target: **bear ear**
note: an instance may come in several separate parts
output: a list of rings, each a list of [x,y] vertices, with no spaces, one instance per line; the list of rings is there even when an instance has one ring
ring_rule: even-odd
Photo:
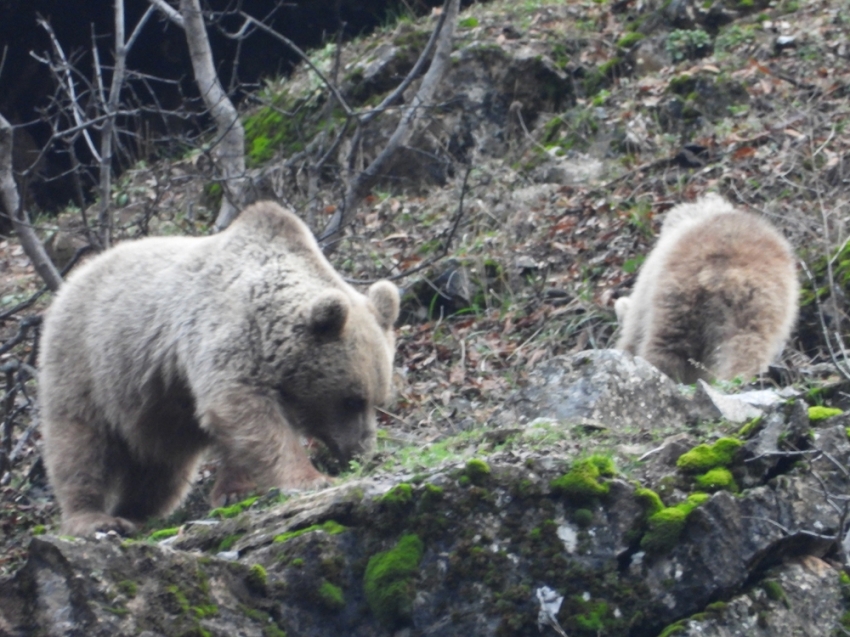
[[[309,314],[309,327],[312,333],[322,336],[338,336],[342,331],[347,319],[350,307],[350,300],[340,291],[330,291],[323,294],[312,303]]]
[[[377,310],[379,323],[384,330],[389,330],[394,324],[399,316],[400,306],[400,297],[398,288],[392,283],[385,280],[374,283],[368,290],[368,296],[371,301]]]

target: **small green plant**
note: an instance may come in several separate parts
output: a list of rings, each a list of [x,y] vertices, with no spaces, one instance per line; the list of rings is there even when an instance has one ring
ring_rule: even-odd
[[[458,22],[458,26],[462,28],[473,28],[479,26],[479,20],[474,17],[469,17],[462,19]]]
[[[714,47],[716,53],[729,51],[743,44],[749,44],[755,42],[755,35],[756,27],[753,25],[742,25],[733,23],[721,31],[716,37]]]
[[[707,55],[711,48],[711,39],[708,33],[700,29],[688,30],[677,29],[672,31],[668,36],[665,46],[666,50],[671,56],[674,62],[678,62],[687,59],[693,59]]]

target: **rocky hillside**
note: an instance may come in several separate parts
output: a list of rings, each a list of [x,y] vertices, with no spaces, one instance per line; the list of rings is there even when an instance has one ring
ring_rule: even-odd
[[[845,544],[850,452],[845,416],[847,382],[827,353],[846,332],[847,108],[850,21],[843,2],[677,1],[667,2],[477,3],[463,11],[456,29],[452,65],[423,124],[363,205],[354,227],[332,258],[340,271],[355,282],[396,275],[405,291],[394,402],[383,416],[379,454],[367,464],[345,469],[332,489],[300,496],[273,493],[210,513],[203,500],[216,464],[210,461],[184,510],[133,539],[108,536],[88,541],[57,537],[55,511],[27,422],[12,433],[21,446],[2,493],[7,578],[0,583],[0,634],[173,635],[717,635],[844,635],[850,628]],[[615,330],[611,301],[628,290],[666,209],[710,189],[775,221],[792,241],[805,265],[801,325],[780,366],[758,385],[679,387],[641,362],[605,350]],[[244,112],[254,195],[284,201],[320,230],[344,193],[339,177],[353,140],[332,143],[345,119],[306,66],[288,80],[270,81]],[[207,232],[221,195],[201,154],[126,172],[115,193],[124,235]],[[435,21],[402,19],[370,37],[312,53],[313,63],[335,76],[351,108],[372,108],[411,68]],[[28,297],[38,285],[13,242],[2,244],[4,309]],[[399,117],[391,108],[363,132],[357,161],[365,164],[380,151]],[[53,252],[74,239],[78,217],[70,212],[49,230]],[[5,349],[2,362],[28,361],[30,342]],[[36,388],[7,399],[23,412]]]

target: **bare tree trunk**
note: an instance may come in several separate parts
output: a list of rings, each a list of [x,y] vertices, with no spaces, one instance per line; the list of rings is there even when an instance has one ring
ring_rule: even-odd
[[[459,8],[459,0],[447,0],[444,10],[445,17],[432,61],[423,79],[419,89],[407,107],[385,148],[366,168],[350,181],[341,206],[336,211],[319,238],[326,254],[332,253],[338,244],[338,236],[350,222],[360,202],[376,183],[381,173],[393,158],[398,149],[408,142],[415,129],[415,123],[424,108],[430,105],[448,66],[452,49],[452,39]]]
[[[202,97],[215,123],[219,138],[218,143],[214,145],[214,155],[218,162],[222,176],[225,195],[215,223],[216,230],[221,230],[227,227],[237,214],[242,203],[243,197],[245,168],[244,149],[244,131],[236,109],[221,85],[214,67],[212,54],[200,6],[199,0],[180,0],[180,9],[196,82]]]
[[[115,57],[114,66],[108,99],[104,99],[104,106],[107,117],[102,127],[100,150],[101,165],[100,176],[100,209],[98,219],[100,243],[103,249],[109,248],[111,244],[114,221],[114,213],[111,203],[112,161],[112,147],[115,122],[114,112],[118,107],[121,89],[124,81],[126,56],[125,40],[124,9],[123,0],[115,0],[114,14],[115,30]]]
[[[14,132],[12,127],[4,117],[0,114],[0,195],[6,210],[12,220],[13,226],[21,242],[23,248],[38,273],[52,291],[58,290],[62,283],[62,277],[52,262],[35,232],[21,203],[13,175],[12,160],[12,153]]]

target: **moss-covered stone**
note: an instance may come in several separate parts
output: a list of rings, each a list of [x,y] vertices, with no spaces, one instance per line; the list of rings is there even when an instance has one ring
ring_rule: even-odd
[[[695,477],[695,482],[699,488],[708,491],[726,490],[737,493],[739,489],[731,472],[726,467],[717,467],[701,475]]]
[[[217,548],[217,552],[223,552],[231,550],[233,546],[240,538],[244,536],[244,532],[240,532],[238,533],[230,534],[224,537],[220,542]]]
[[[811,422],[818,422],[844,413],[842,409],[819,406],[813,406],[808,408],[808,415]]]
[[[468,478],[471,483],[477,486],[482,486],[490,476],[491,470],[490,466],[483,460],[475,458],[468,461],[465,467],[464,473]]]
[[[381,622],[391,628],[409,621],[414,595],[413,577],[417,571],[424,549],[423,543],[417,535],[408,534],[402,536],[392,549],[374,555],[369,559],[364,576],[364,589],[367,601],[372,612]]]
[[[245,580],[247,587],[256,593],[264,594],[266,590],[268,577],[266,569],[261,564],[253,564],[250,568]]]
[[[118,583],[118,587],[119,591],[127,597],[132,598],[136,596],[138,589],[138,587],[136,583],[130,580],[123,580]]]
[[[647,530],[640,542],[640,546],[648,552],[661,553],[668,551],[675,546],[684,528],[688,517],[695,508],[706,501],[710,496],[704,493],[697,493],[690,495],[686,501],[671,507],[665,508],[650,516],[647,521]]]
[[[639,487],[635,491],[635,496],[639,499],[646,509],[649,516],[653,515],[664,509],[665,506],[659,495],[655,492],[647,488]]]
[[[744,439],[748,438],[757,431],[763,422],[762,416],[757,416],[749,421],[739,430],[737,435],[741,438]]]
[[[688,473],[703,473],[717,467],[727,466],[731,464],[736,454],[743,444],[741,440],[734,438],[721,438],[712,445],[701,444],[682,455],[677,461],[677,467]]]
[[[275,536],[273,540],[275,542],[281,543],[311,532],[318,531],[322,531],[330,535],[336,535],[348,530],[348,528],[332,520],[329,520],[323,523],[310,526],[303,529],[288,532]]]
[[[220,507],[213,509],[210,513],[210,517],[218,517],[223,519],[234,518],[256,502],[260,498],[257,496],[253,496],[232,505],[224,507]]]
[[[553,491],[564,496],[577,503],[586,503],[608,494],[610,487],[608,483],[599,479],[603,477],[612,477],[615,473],[614,463],[610,457],[599,455],[594,455],[575,463],[569,472],[554,480],[550,484]]]
[[[154,541],[159,541],[175,536],[179,533],[179,527],[172,527],[158,530],[151,533],[148,537],[149,540]]]
[[[413,490],[411,485],[407,483],[400,483],[391,489],[380,498],[381,503],[395,509],[403,507],[412,502],[413,498]]]
[[[343,592],[341,588],[327,581],[323,581],[318,590],[318,597],[322,605],[327,609],[333,611],[341,610],[345,605],[345,600]]]

